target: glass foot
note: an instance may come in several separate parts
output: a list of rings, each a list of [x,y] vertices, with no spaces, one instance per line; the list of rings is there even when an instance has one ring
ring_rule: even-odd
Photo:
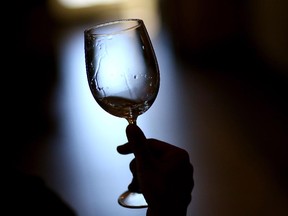
[[[119,196],[118,201],[119,204],[124,207],[129,208],[144,208],[148,207],[148,205],[144,197],[141,193],[132,192],[128,191],[125,192]]]

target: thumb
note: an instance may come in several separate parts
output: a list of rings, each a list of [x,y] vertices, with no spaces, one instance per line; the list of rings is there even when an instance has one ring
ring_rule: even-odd
[[[142,165],[143,161],[147,155],[148,151],[148,147],[146,144],[146,138],[144,134],[140,128],[137,125],[133,124],[129,124],[126,129],[126,133],[129,144],[130,144],[136,160],[137,166]]]

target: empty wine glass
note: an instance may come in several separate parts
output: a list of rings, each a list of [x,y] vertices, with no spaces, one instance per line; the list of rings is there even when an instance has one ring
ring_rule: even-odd
[[[136,124],[137,117],[147,111],[156,99],[159,89],[160,81],[160,77],[158,65],[155,53],[149,35],[142,19],[122,19],[103,23],[84,30],[84,41],[86,70],[89,87],[93,96],[97,102],[104,110],[113,115],[118,117],[125,118],[129,124]],[[134,208],[138,208],[147,207],[147,204],[142,194],[138,192],[126,191],[118,199],[119,204],[125,207]]]

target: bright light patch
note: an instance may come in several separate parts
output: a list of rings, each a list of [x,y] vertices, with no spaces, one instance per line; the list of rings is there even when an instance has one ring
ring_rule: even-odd
[[[108,4],[112,4],[119,3],[124,1],[126,0],[58,0],[59,4],[63,5],[63,7],[70,8],[81,8],[94,6],[100,4],[98,5]]]

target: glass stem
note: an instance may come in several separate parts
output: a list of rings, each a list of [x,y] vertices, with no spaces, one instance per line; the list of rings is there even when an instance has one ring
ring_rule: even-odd
[[[131,118],[127,118],[127,120],[129,124],[135,124],[136,125],[137,120],[136,122],[137,118],[138,117],[129,117]]]

